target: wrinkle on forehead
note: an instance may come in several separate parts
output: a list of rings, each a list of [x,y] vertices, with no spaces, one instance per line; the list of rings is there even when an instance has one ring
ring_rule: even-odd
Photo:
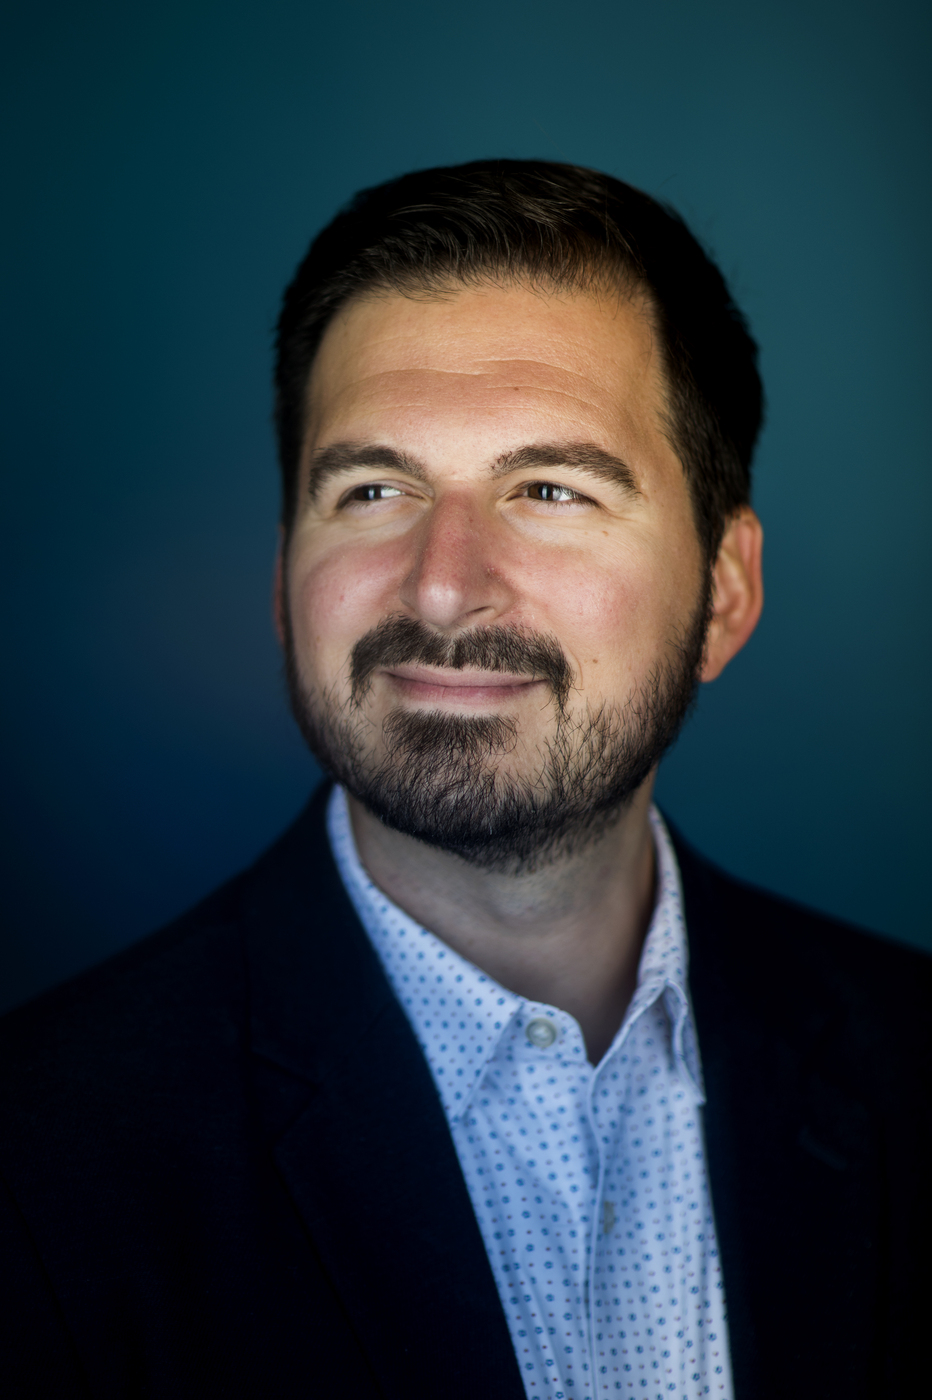
[[[441,403],[452,397],[473,400],[488,395],[524,393],[528,395],[556,395],[581,402],[592,402],[606,391],[584,374],[573,374],[555,367],[544,367],[544,372],[533,375],[525,364],[522,373],[446,370],[419,368],[377,371],[359,375],[332,388],[329,396],[332,402],[345,397],[365,399],[370,396],[383,396],[394,405],[410,395],[413,402],[421,403],[425,398],[435,398]]]
[[[643,297],[617,297],[610,303],[589,293],[554,292],[546,296],[519,286],[457,289],[444,298],[408,299],[399,294],[355,298],[338,312],[322,340],[309,385],[306,452],[323,438],[382,434],[386,414],[398,424],[427,410],[430,420],[464,424],[478,413],[491,425],[505,415],[527,416],[519,434],[534,437],[533,416],[547,423],[546,432],[561,437],[611,437],[620,430],[626,440],[645,443],[659,431],[666,443],[666,386],[659,362],[653,319]]]
[[[413,300],[399,294],[359,295],[339,309],[322,337],[318,358],[339,361],[347,340],[353,341],[353,354],[358,354],[361,330],[365,355],[373,357],[401,355],[411,367],[436,365],[438,357],[453,355],[465,373],[470,341],[481,341],[483,353],[474,360],[476,373],[486,364],[524,361],[530,332],[542,352],[533,359],[545,363],[547,341],[560,348],[557,364],[565,365],[567,349],[582,361],[602,361],[611,350],[627,352],[617,356],[629,361],[634,345],[630,331],[637,327],[638,348],[647,363],[654,359],[655,340],[654,316],[644,296],[615,298],[611,306],[590,293],[556,290],[546,296],[522,285],[481,288],[459,287],[443,299],[426,297]],[[617,336],[618,318],[626,311],[628,335]],[[602,341],[597,353],[593,340]]]
[[[630,384],[654,380],[656,367],[654,336],[647,320],[639,315],[620,329],[615,316],[606,317],[591,297],[565,297],[544,304],[524,291],[500,291],[496,294],[462,292],[457,303],[410,303],[401,298],[353,302],[340,311],[323,338],[309,383],[309,406],[316,408],[333,393],[377,380],[389,385],[401,375],[462,383],[467,378],[524,390],[561,380],[585,381],[604,393],[620,372]]]

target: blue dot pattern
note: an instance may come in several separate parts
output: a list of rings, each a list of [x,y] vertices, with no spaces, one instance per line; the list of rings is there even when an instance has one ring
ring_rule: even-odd
[[[419,1041],[438,1089],[500,1294],[528,1397],[641,1397],[646,1400],[709,1396],[732,1400],[725,1301],[707,1179],[701,1125],[702,1079],[686,980],[687,946],[678,869],[668,834],[656,809],[650,813],[658,860],[658,898],[640,961],[637,990],[614,1042],[598,1066],[589,1065],[579,1025],[556,1007],[525,1000],[503,988],[406,915],[373,885],[358,858],[344,793],[336,787],[327,813],[330,840],[342,879]],[[527,1027],[541,1018],[557,1031],[550,1045],[548,1028],[529,1041]],[[449,1348],[455,1366],[456,1335]]]

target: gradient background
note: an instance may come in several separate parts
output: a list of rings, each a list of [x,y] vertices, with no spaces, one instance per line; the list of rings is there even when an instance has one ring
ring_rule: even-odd
[[[702,702],[660,781],[661,801],[699,847],[739,874],[904,941],[932,945],[928,915],[930,750],[925,702],[929,687],[929,7],[923,3],[625,2],[348,3],[339,8],[279,0],[29,4],[7,10],[1,90],[5,109],[4,327],[3,925],[0,1004],[9,1005],[117,949],[174,915],[254,856],[301,807],[316,773],[288,716],[267,603],[278,500],[267,387],[277,298],[311,236],[355,189],[413,168],[497,154],[565,159],[604,168],[676,204],[720,261],[759,338],[771,412],[757,467],[755,502],[765,523],[768,602],[758,635]]]

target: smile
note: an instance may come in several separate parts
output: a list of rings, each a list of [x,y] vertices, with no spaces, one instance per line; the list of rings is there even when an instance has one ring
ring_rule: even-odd
[[[465,706],[476,708],[487,708],[520,698],[544,682],[538,678],[484,670],[441,668],[402,665],[388,668],[383,673],[398,693],[410,700],[434,705]]]

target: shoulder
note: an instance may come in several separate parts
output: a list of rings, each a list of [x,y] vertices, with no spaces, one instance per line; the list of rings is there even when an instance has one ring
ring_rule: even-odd
[[[290,829],[247,870],[238,874],[172,923],[97,966],[0,1018],[0,1099],[8,1127],[18,1105],[29,1115],[38,1102],[70,1118],[72,1110],[87,1112],[90,1099],[143,1091],[147,1084],[175,1085],[189,1097],[198,1074],[215,1077],[237,1052],[248,1015],[249,987],[246,941],[251,912],[264,892],[285,882],[297,844],[304,852],[305,877],[313,881],[313,867],[327,856],[318,795]]]
[[[5,1015],[0,1021],[0,1074],[9,1073],[24,1054],[35,1061],[53,1054],[60,1055],[82,1044],[87,1054],[96,1045],[104,1055],[116,1035],[145,1040],[154,1019],[165,1029],[169,1022],[191,1012],[193,1004],[228,1000],[237,979],[238,932],[251,874],[245,871],[164,928],[144,938],[100,964]]]
[[[728,1003],[754,1006],[763,1025],[796,1022],[846,1024],[850,1039],[859,1043],[866,1058],[874,1054],[880,1064],[894,1055],[918,1065],[932,1061],[929,1008],[932,1001],[932,956],[735,878],[701,855],[674,830],[673,837],[681,874],[690,950],[691,979],[705,1002],[721,1007]]]
[[[674,830],[673,837],[682,879],[685,905],[701,939],[715,942],[738,957],[742,966],[773,971],[779,963],[807,964],[812,972],[822,966],[836,969],[840,976],[894,978],[899,985],[906,974],[927,985],[932,973],[932,957],[918,948],[912,948],[737,878],[707,859]]]
[[[20,1078],[36,1092],[46,1069],[58,1066],[69,1078],[86,1074],[95,1058],[108,1063],[118,1074],[126,1053],[132,1046],[147,1047],[150,1059],[157,1043],[164,1046],[172,1027],[192,1015],[209,1018],[212,1006],[235,1004],[238,980],[237,931],[246,878],[242,875],[164,929],[140,940],[128,949],[4,1016],[0,1022],[0,1082],[9,1090]],[[152,1036],[157,1024],[160,1035]]]

